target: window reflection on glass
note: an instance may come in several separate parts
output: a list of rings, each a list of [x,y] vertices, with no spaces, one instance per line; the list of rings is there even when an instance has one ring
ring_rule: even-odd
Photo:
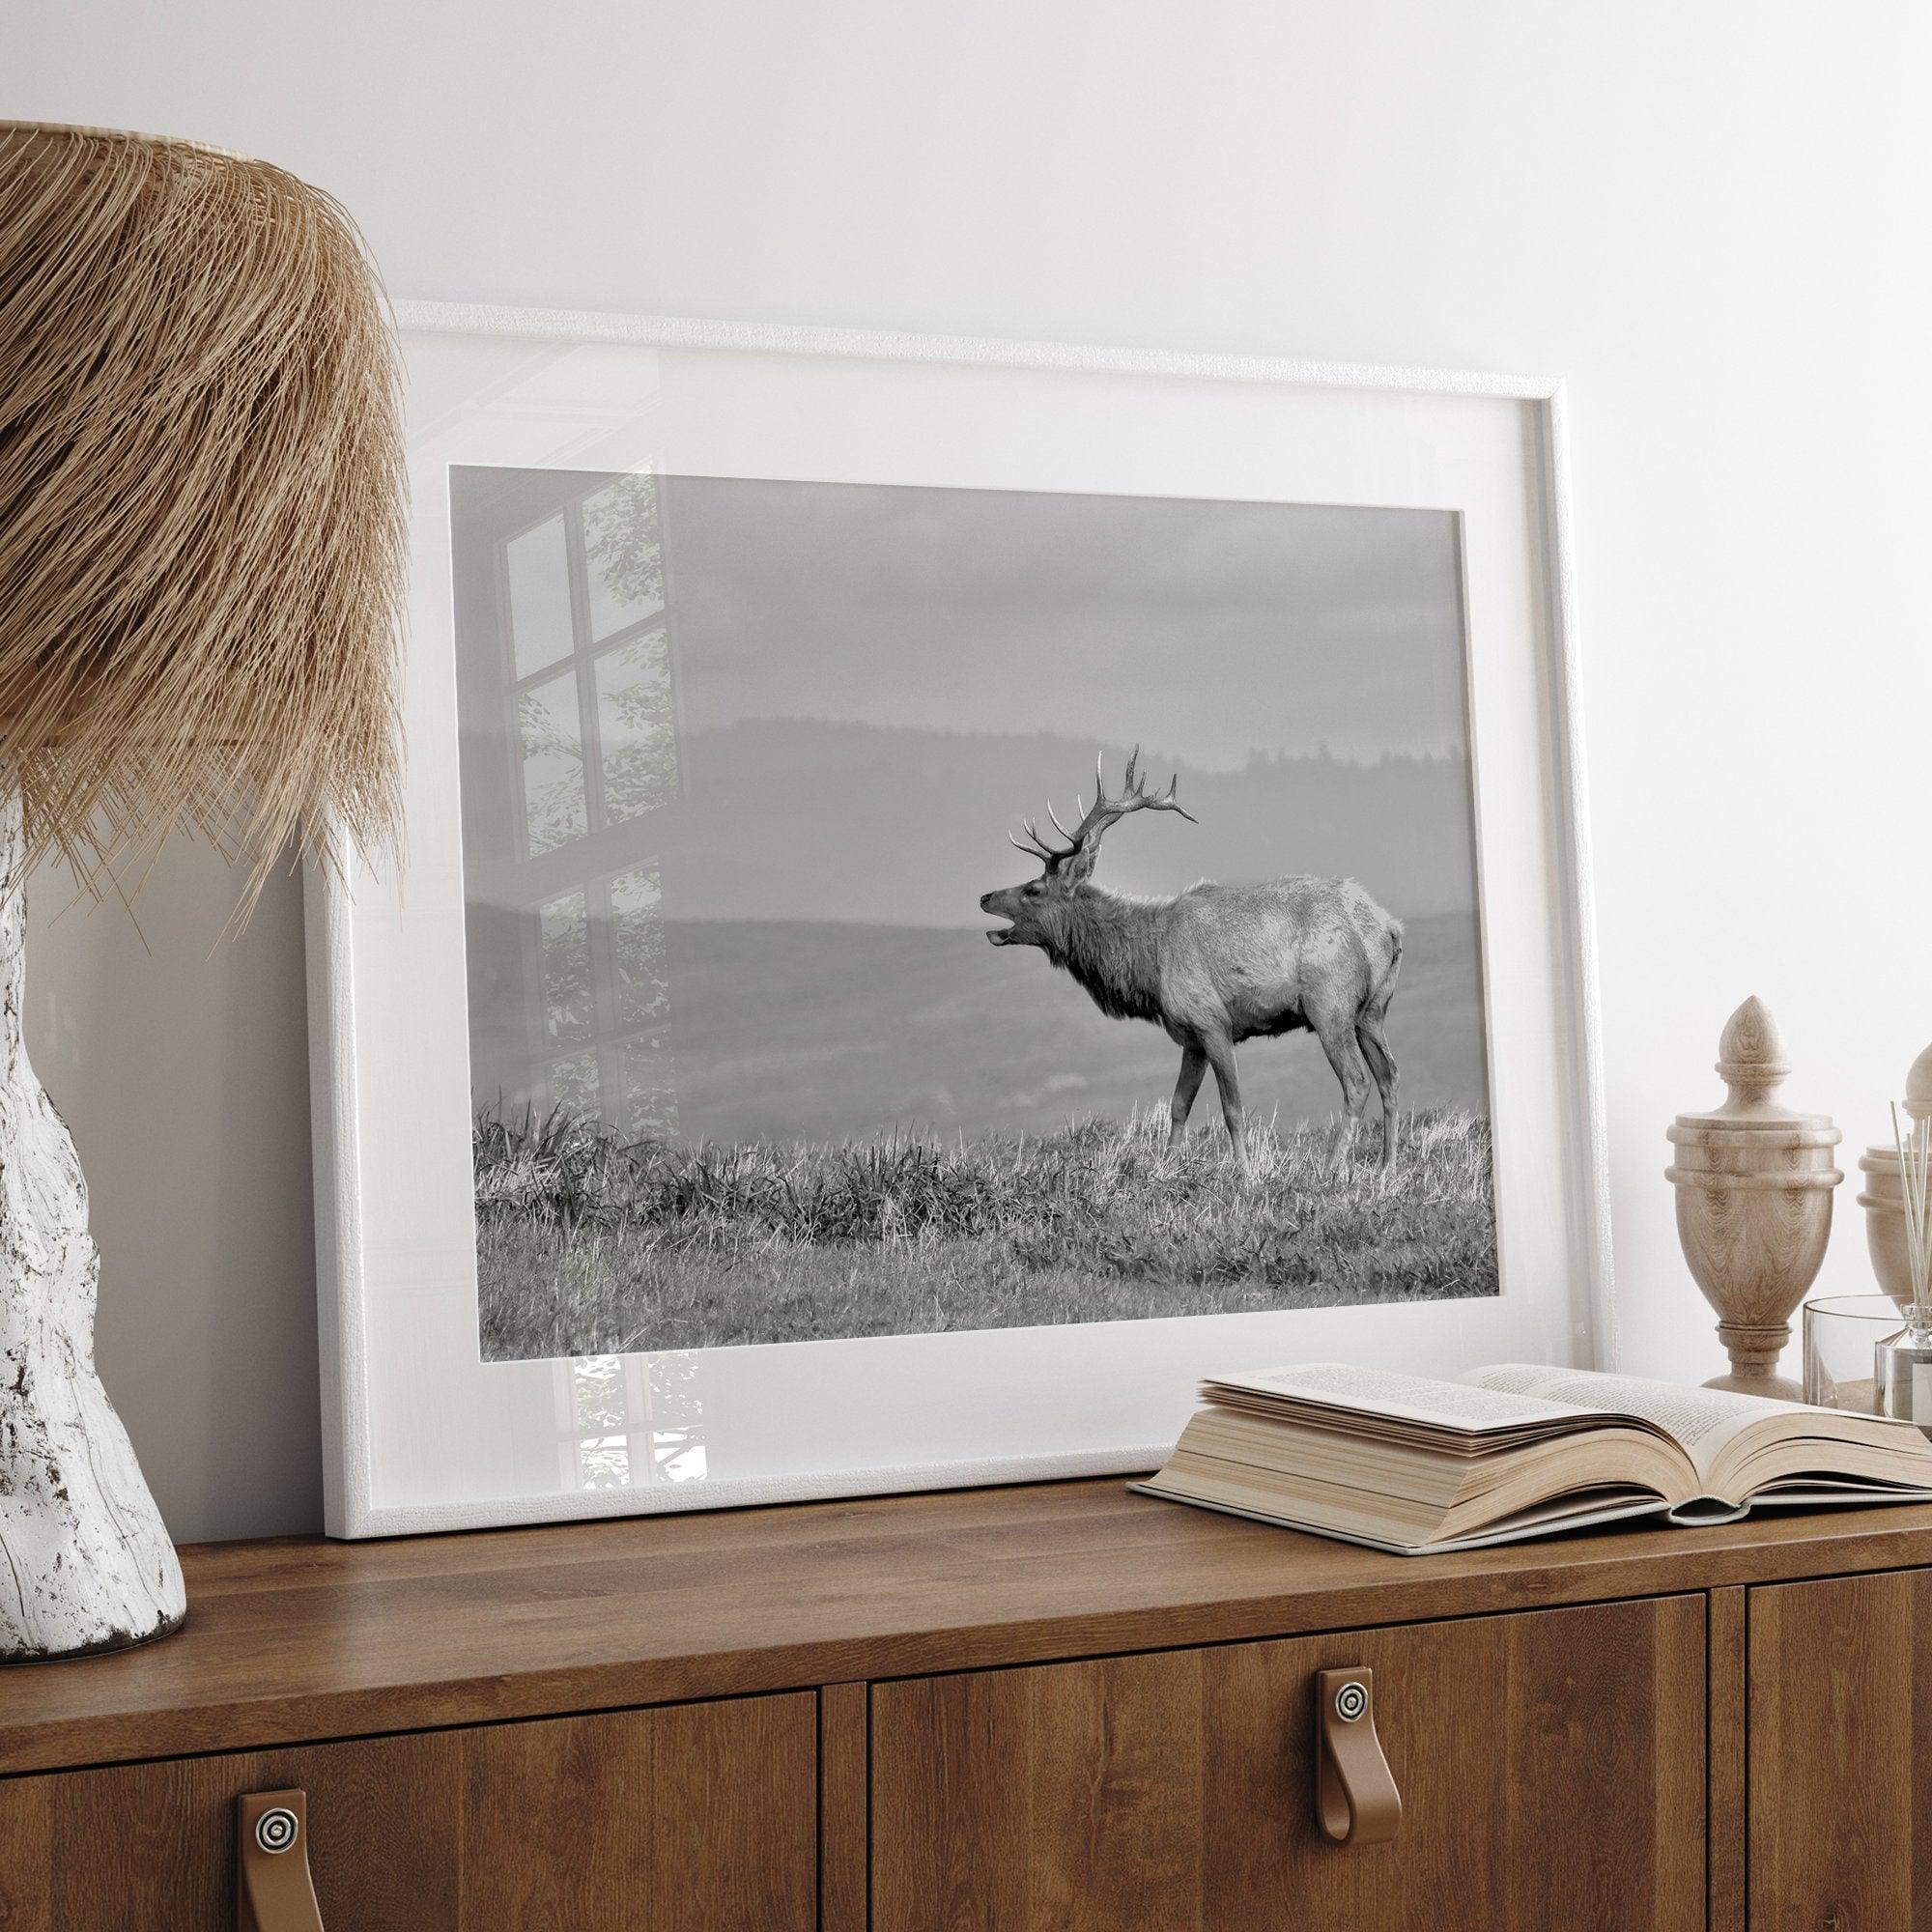
[[[557,1364],[566,1472],[574,1462],[578,1487],[588,1490],[625,1487],[637,1482],[676,1482],[706,1479],[708,1467],[696,1356],[687,1351],[651,1355],[613,1353],[583,1357]],[[649,1349],[647,1336],[626,1338],[622,1348]]]
[[[670,1030],[672,1019],[660,860],[678,795],[669,609],[656,479],[638,474],[606,478],[586,497],[582,480],[561,477],[542,496],[534,479],[518,514],[545,520],[514,536],[494,526],[490,586],[500,597],[489,642],[508,631],[515,646],[500,688],[484,679],[501,784],[515,785],[507,818],[490,813],[491,848],[471,875],[493,911],[519,931],[512,1010],[495,1030],[477,1081],[479,1109],[564,1110],[569,1130],[618,1144],[674,1139],[679,1127]],[[567,1415],[561,1464],[590,1482],[662,1480],[703,1471],[703,1448],[675,1424],[660,1440],[641,1419],[652,1399],[632,1382],[632,1416]],[[648,1350],[649,1338],[611,1336],[595,1346]],[[636,1470],[622,1474],[635,1446]]]
[[[505,550],[516,675],[521,679],[568,655],[573,647],[569,570],[564,521],[559,514],[510,541]]]
[[[632,1139],[662,1139],[675,1137],[678,1127],[674,1068],[667,1037],[645,1036],[624,1042],[621,1049],[623,1089],[620,1126]]]
[[[610,883],[611,923],[618,1025],[628,1028],[659,1025],[669,1015],[669,982],[666,957],[661,886],[655,863],[614,876]]]
[[[583,1052],[554,1062],[549,1070],[551,1104],[573,1114],[591,1115],[600,1110],[600,1092],[595,1052]]]
[[[668,802],[675,781],[675,755],[667,632],[662,625],[603,654],[594,661],[600,758],[606,818],[611,822],[631,820]]]
[[[645,1390],[651,1479],[671,1482],[704,1480],[708,1472],[700,1374],[696,1357],[688,1350],[655,1355],[645,1365]]]
[[[582,509],[591,640],[599,641],[663,609],[665,600],[656,483],[649,475],[624,476],[584,500]]]
[[[572,1406],[578,1429],[588,1432],[609,1432],[624,1429],[628,1419],[628,1405],[624,1387],[621,1355],[611,1354],[578,1358],[572,1366]]]
[[[526,839],[532,857],[584,837],[588,827],[586,789],[575,673],[567,671],[519,695],[518,709],[524,788]]]
[[[572,1364],[572,1397],[577,1437],[578,1486],[593,1490],[627,1486],[632,1477],[631,1453],[627,1429],[629,1408],[622,1357],[614,1355],[580,1358]]]
[[[554,1043],[586,1037],[593,1032],[594,1012],[589,924],[585,893],[581,889],[543,904],[539,918],[540,949],[548,1039]]]
[[[607,1437],[585,1436],[579,1440],[579,1486],[586,1491],[626,1487],[631,1481],[631,1455],[628,1436],[616,1435]]]

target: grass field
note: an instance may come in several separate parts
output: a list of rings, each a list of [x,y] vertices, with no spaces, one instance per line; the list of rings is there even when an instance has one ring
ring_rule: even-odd
[[[942,1140],[908,1134],[844,1145],[626,1146],[594,1126],[563,1117],[478,1120],[474,1143],[482,1342],[486,1359],[513,1359],[1477,1295],[1498,1291],[1488,1121],[1443,1109],[1405,1117],[1395,1162],[1378,1165],[1378,1129],[1337,1160],[1339,1125],[1250,1123],[1251,1177],[1236,1177],[1218,1122],[1169,1150],[1164,1112],[1073,1123],[1047,1133]]]

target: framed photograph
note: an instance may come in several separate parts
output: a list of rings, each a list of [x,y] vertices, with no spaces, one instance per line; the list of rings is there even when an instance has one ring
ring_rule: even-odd
[[[328,1528],[344,1537],[1139,1469],[1165,1456],[1205,1374],[1334,1356],[1429,1372],[1505,1358],[1606,1364],[1613,1346],[1560,384],[1546,381],[405,303],[413,567],[405,680],[408,858],[401,875],[312,876],[309,903]]]

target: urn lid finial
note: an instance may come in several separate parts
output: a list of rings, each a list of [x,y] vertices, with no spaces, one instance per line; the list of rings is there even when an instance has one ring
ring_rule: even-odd
[[[1906,1111],[1913,1119],[1932,1119],[1932,1045],[1928,1045],[1916,1059],[1907,1075],[1904,1098]]]
[[[1776,1096],[1791,1070],[1781,1032],[1768,1008],[1754,994],[1736,1009],[1721,1032],[1716,1070],[1728,1089],[1725,1101],[1708,1113],[1680,1115],[1682,1126],[1703,1125],[1734,1129],[1812,1129],[1830,1126],[1828,1116],[1801,1113],[1783,1105]],[[1932,1086],[1928,1086],[1928,1105],[1932,1105]],[[1932,1080],[1932,1065],[1928,1065],[1928,1080]]]
[[[1719,1038],[1719,1057],[1715,1068],[1730,1090],[1725,1108],[1748,1107],[1764,1101],[1781,1084],[1791,1071],[1781,1034],[1773,1015],[1756,995],[1748,997],[1732,1014]]]

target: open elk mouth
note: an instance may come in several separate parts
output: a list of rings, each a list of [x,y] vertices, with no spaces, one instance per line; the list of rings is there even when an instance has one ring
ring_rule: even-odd
[[[1004,946],[1011,943],[1013,928],[1009,925],[988,929],[986,936],[989,942],[996,946]]]

